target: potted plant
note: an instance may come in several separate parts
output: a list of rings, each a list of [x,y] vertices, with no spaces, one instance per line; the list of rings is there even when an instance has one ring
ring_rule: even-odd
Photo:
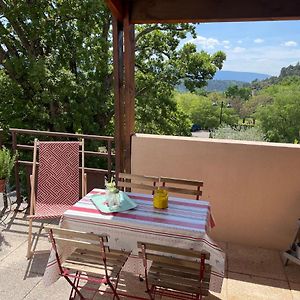
[[[16,155],[11,155],[9,150],[7,148],[3,147],[0,150],[0,192],[4,192],[6,182],[10,176],[12,169],[13,169],[16,157]]]

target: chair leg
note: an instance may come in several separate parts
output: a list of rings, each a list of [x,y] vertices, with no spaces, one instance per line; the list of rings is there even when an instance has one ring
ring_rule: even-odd
[[[110,287],[113,292],[114,296],[113,299],[115,299],[120,300],[120,299],[117,293],[116,288],[114,288],[110,280],[108,280],[107,283]]]
[[[28,239],[28,243],[27,256],[26,254],[27,259],[31,259],[33,255],[32,246],[32,223],[33,221],[31,217],[29,220],[29,226]]]
[[[120,277],[119,278],[120,275],[120,273],[117,277],[116,283],[115,286],[115,290],[117,290],[118,285]],[[114,295],[113,300],[115,300],[116,296],[117,295]]]
[[[75,299],[76,295],[76,291],[72,285],[72,288],[70,293],[69,300],[71,300]],[[77,271],[75,275],[76,277],[75,276],[74,281],[73,283],[76,288],[78,288],[79,280],[79,276],[78,278],[79,272]]]
[[[155,287],[151,287],[151,289],[149,291],[150,300],[155,300],[156,294],[156,288]]]
[[[196,296],[196,300],[202,300],[202,294],[197,294]]]
[[[68,276],[64,276],[64,277],[69,283],[72,287],[72,289],[74,289],[76,293],[77,293],[81,300],[85,300],[84,296],[83,296],[76,285],[72,282]]]
[[[153,286],[152,285],[151,289],[148,289],[144,292],[148,293],[150,300],[155,300],[155,287]]]

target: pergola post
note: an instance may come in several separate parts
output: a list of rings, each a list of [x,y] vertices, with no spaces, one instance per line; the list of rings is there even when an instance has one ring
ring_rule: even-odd
[[[124,168],[124,144],[123,140],[124,132],[124,115],[123,94],[123,71],[124,67],[123,56],[123,40],[124,34],[123,27],[123,23],[119,21],[113,17],[113,50],[114,72],[114,90],[115,122],[115,151],[116,173],[123,172]]]
[[[135,53],[135,42],[134,25],[129,23],[129,13],[128,9],[127,9],[124,21],[124,72],[125,76],[124,89],[125,87],[124,96],[125,126],[124,134],[125,146],[124,160],[125,162],[125,170],[127,173],[131,173],[131,138],[134,133],[135,117]]]
[[[125,11],[124,20],[118,20],[113,17],[113,24],[114,74],[115,109],[115,136],[116,158],[116,172],[122,172],[131,173],[131,137],[134,132],[135,108],[135,85],[134,81],[135,59],[135,46],[134,25],[130,24],[129,19],[128,7]]]

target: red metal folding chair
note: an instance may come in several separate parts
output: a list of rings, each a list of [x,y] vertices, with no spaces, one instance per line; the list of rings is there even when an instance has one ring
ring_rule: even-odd
[[[209,258],[209,253],[154,244],[141,242],[138,241],[139,255],[143,260],[145,275],[146,290],[151,300],[154,300],[156,295],[164,296],[172,298],[185,300],[200,299],[204,296],[208,296],[211,269],[210,265],[205,264],[205,260]],[[147,260],[153,261],[150,268],[148,265]]]
[[[117,290],[119,280],[119,276],[122,269],[130,254],[130,252],[110,249],[106,244],[108,241],[108,237],[106,234],[98,235],[91,233],[82,232],[59,228],[57,227],[45,226],[45,229],[48,231],[51,242],[56,255],[56,259],[58,264],[60,275],[66,279],[72,287],[69,299],[75,299],[76,295],[82,299],[88,299],[83,294],[83,289],[86,288],[90,291],[99,292],[99,286],[96,288],[88,287],[80,285],[82,280],[90,282],[99,285],[104,284],[109,286],[112,291],[113,299],[120,299]],[[73,249],[72,253],[62,262],[60,258],[59,247],[63,248],[64,247]]]
[[[30,176],[31,188],[31,194],[29,222],[28,242],[27,259],[31,258],[34,252],[32,233],[33,220],[40,220],[57,218],[61,217],[63,213],[80,199],[79,195],[80,183],[80,169],[79,165],[80,155],[80,146],[82,151],[81,164],[81,184],[82,196],[86,195],[86,176],[84,172],[84,141],[78,142],[41,142],[35,139],[34,144],[32,175]],[[39,155],[38,176],[36,176],[37,160],[37,153],[39,149]],[[37,179],[37,188],[36,186]]]

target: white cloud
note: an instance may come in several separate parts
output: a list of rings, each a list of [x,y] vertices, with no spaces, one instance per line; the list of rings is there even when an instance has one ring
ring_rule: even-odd
[[[263,40],[264,39],[258,38],[254,40],[254,43],[259,44],[263,43],[265,41]]]
[[[224,64],[224,70],[240,71],[251,72],[263,73],[271,75],[278,75],[282,67],[285,67],[289,65],[294,65],[300,61],[300,50],[296,47],[283,47],[279,45],[277,46],[259,46],[255,45],[255,46],[247,48],[246,51],[238,52],[240,51],[233,51],[235,48],[226,51],[227,58]]]
[[[298,62],[300,62],[300,42],[298,43],[292,40],[286,40],[285,42],[279,43],[273,45],[264,43],[254,43],[254,38],[249,40],[245,39],[240,39],[234,41],[222,39],[218,39],[211,37],[198,36],[197,39],[185,41],[186,42],[192,42],[196,44],[199,51],[202,49],[209,53],[213,53],[218,50],[223,50],[226,54],[227,57],[224,63],[224,70],[252,72],[263,73],[271,75],[278,75],[282,67],[285,67],[289,65],[294,65]]]
[[[196,44],[199,48],[204,49],[208,51],[211,50],[211,51],[218,50],[221,48],[229,49],[231,48],[230,44],[232,43],[228,40],[221,40],[223,41],[210,37],[206,37],[198,35],[195,39],[188,40],[190,41],[187,41]]]
[[[203,36],[197,36],[197,38],[191,40],[190,42],[195,43],[195,44],[200,46],[204,49],[215,49],[215,47],[220,45],[220,41],[216,39],[212,38],[207,38]]]
[[[242,47],[237,47],[233,48],[232,52],[235,53],[240,53],[245,51],[246,49]]]
[[[296,47],[298,45],[297,42],[293,41],[288,41],[283,44],[283,45],[287,47]]]

